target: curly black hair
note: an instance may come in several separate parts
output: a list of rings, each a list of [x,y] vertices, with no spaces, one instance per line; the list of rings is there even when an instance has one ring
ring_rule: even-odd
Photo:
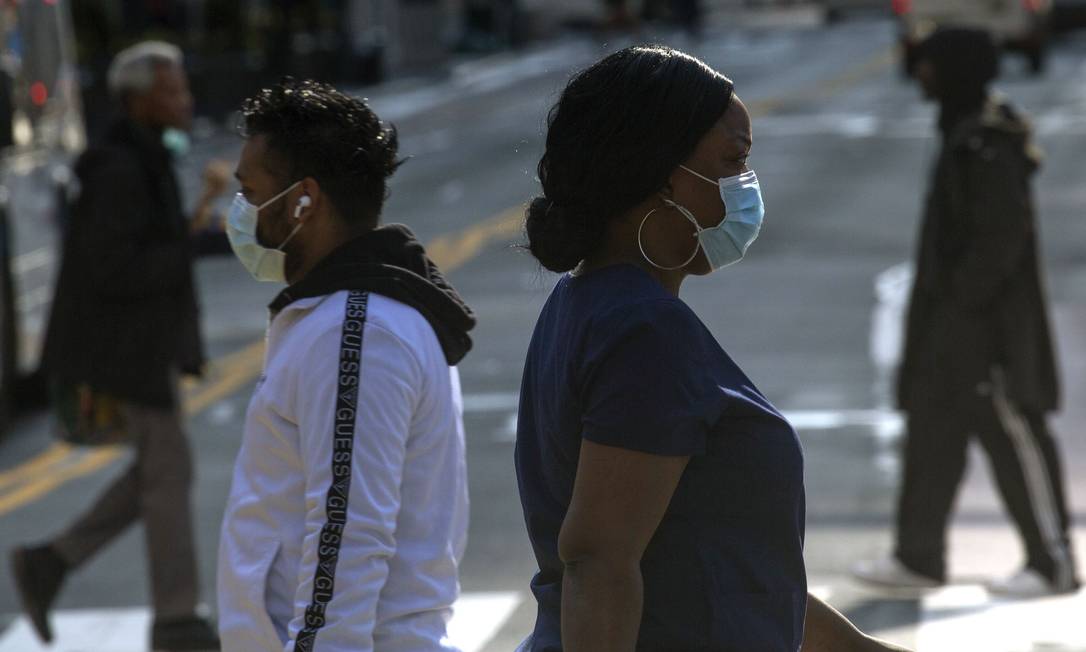
[[[398,142],[396,128],[384,125],[364,101],[347,95],[326,84],[310,80],[298,81],[286,77],[276,85],[264,89],[243,102],[238,128],[242,137],[264,136],[270,156],[265,162],[269,171],[280,179],[284,185],[309,177],[316,180],[343,220],[354,225],[375,226],[388,193],[387,180],[404,161],[397,159]]]

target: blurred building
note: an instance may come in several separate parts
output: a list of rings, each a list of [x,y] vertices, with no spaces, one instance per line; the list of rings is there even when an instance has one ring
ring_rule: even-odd
[[[104,80],[109,61],[116,52],[137,41],[156,38],[176,43],[186,51],[199,114],[221,116],[232,110],[243,97],[282,76],[310,77],[346,86],[369,84],[402,72],[425,72],[444,65],[454,52],[485,53],[519,45],[577,19],[596,20],[604,0],[48,0],[69,5],[75,27],[75,39],[88,124],[93,130],[104,121],[109,109]]]
[[[152,37],[167,40],[184,47],[200,114],[220,114],[234,108],[239,100],[261,86],[287,74],[347,85],[372,83],[391,73],[440,64],[451,49],[461,23],[464,0],[77,0],[70,3],[76,29],[76,46],[81,69],[89,122],[96,123],[108,107],[104,84],[105,71],[112,56],[129,44]]]

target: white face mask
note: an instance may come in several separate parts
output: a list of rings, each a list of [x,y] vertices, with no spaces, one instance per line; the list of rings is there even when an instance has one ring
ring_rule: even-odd
[[[273,250],[259,244],[256,235],[259,212],[281,198],[299,185],[300,180],[259,206],[249,203],[241,193],[237,194],[230,209],[226,225],[226,232],[230,243],[237,257],[257,281],[286,283],[285,270],[286,256],[282,249],[303,225],[299,222],[284,241]]]

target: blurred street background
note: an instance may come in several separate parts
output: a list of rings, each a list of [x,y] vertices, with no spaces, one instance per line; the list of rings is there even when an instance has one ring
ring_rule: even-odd
[[[535,174],[547,112],[572,72],[627,44],[656,41],[689,51],[735,80],[737,92],[752,110],[755,141],[750,165],[758,171],[767,205],[766,226],[744,263],[686,283],[684,296],[741,366],[798,429],[805,448],[808,507],[806,554],[811,586],[864,629],[924,652],[1086,652],[1086,594],[1021,602],[992,599],[981,584],[1019,568],[1023,554],[978,453],[973,456],[950,532],[952,585],[924,596],[881,594],[855,585],[846,575],[850,562],[888,551],[899,470],[900,415],[890,408],[892,368],[929,165],[937,150],[933,109],[902,73],[898,26],[889,2],[795,3],[706,0],[697,30],[653,20],[632,31],[608,28],[601,2],[589,0],[437,0],[289,2],[88,2],[72,2],[81,120],[90,134],[105,116],[101,74],[114,51],[146,35],[174,39],[188,49],[199,118],[192,151],[179,165],[182,182],[195,196],[204,164],[215,157],[233,161],[240,148],[231,113],[245,95],[284,74],[321,78],[368,99],[379,116],[397,126],[406,163],[393,178],[384,220],[410,224],[478,315],[474,349],[462,364],[472,512],[469,547],[461,568],[464,597],[453,631],[466,652],[508,652],[531,630],[535,607],[527,585],[535,569],[523,524],[511,462],[521,366],[535,318],[555,279],[517,249],[524,203],[539,189]],[[67,448],[54,443],[48,413],[20,399],[19,378],[33,372],[52,290],[60,214],[43,208],[64,181],[63,165],[35,168],[32,161],[12,159],[5,175],[36,169],[37,190],[6,189],[5,326],[13,347],[4,360],[11,399],[0,441],[0,544],[44,539],[72,518],[127,463],[124,450]],[[1039,73],[1028,57],[1007,54],[997,86],[1031,115],[1047,160],[1036,185],[1045,266],[1064,385],[1064,407],[1052,422],[1065,456],[1077,558],[1086,561],[1086,162],[1086,31],[1055,30]],[[207,378],[184,388],[189,429],[197,459],[197,534],[205,599],[212,610],[219,526],[248,398],[260,369],[267,304],[279,288],[254,282],[231,255],[200,261],[198,278],[205,332],[213,359]],[[59,650],[144,651],[148,597],[141,532],[132,531],[70,580],[58,604]],[[6,564],[0,567],[0,652],[30,652],[39,648],[22,618]],[[71,150],[82,144],[77,134],[67,136]]]

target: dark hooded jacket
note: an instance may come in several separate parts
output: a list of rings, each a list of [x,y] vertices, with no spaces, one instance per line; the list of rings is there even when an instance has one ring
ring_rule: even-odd
[[[934,169],[922,224],[915,282],[909,307],[904,356],[898,384],[899,405],[905,410],[930,409],[968,394],[976,395],[978,385],[989,380],[993,365],[1003,367],[1010,398],[1026,409],[1048,411],[1059,407],[1059,387],[1038,256],[1038,240],[1030,180],[1039,167],[1040,155],[1031,143],[1029,125],[1007,103],[989,97],[972,112],[959,110],[956,120],[945,115],[943,146]]]
[[[163,407],[172,406],[176,400],[172,376],[177,372],[198,373],[204,361],[191,261],[195,252],[171,160],[157,133],[124,119],[113,124],[102,141],[81,155],[74,168],[82,191],[72,207],[63,245],[62,259],[42,357],[42,368],[47,378],[68,383],[86,383],[95,389],[135,403]]]
[[[283,290],[268,307],[274,314],[298,299],[325,295],[344,290],[358,290],[374,292],[408,305],[419,311],[433,328],[449,364],[456,365],[473,346],[468,333],[475,325],[474,314],[432,261],[408,227],[400,224],[390,224],[370,231],[340,246],[316,265],[303,279]]]

